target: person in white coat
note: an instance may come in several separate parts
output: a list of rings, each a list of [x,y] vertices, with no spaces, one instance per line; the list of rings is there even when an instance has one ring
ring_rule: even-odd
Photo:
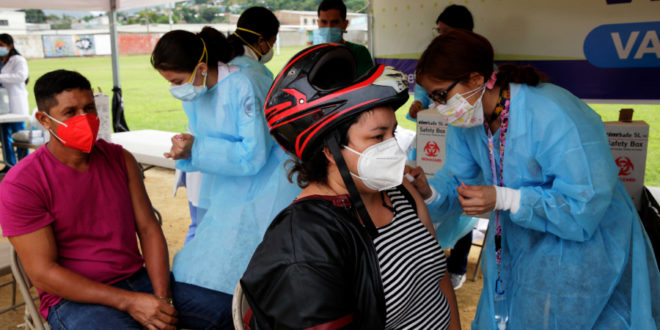
[[[0,34],[0,60],[2,64],[0,71],[0,84],[7,90],[9,102],[10,113],[17,114],[29,115],[29,110],[26,85],[28,78],[28,67],[26,59],[15,49],[13,38],[8,34]],[[25,123],[22,122],[18,123],[4,123],[0,125],[3,132],[2,147],[3,145],[3,158],[8,166],[0,170],[0,172],[5,172],[12,166],[16,164],[16,156],[11,145],[12,141],[11,134],[17,131],[25,129]],[[27,152],[25,150],[20,152]]]

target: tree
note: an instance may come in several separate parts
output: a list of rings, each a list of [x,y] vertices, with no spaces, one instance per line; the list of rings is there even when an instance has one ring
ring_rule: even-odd
[[[273,11],[282,10],[316,11],[322,0],[234,0],[230,2],[246,7],[259,6],[264,6]],[[367,4],[367,0],[344,0],[346,6],[349,12],[356,12],[358,11],[365,12],[365,8]]]
[[[209,23],[213,22],[219,12],[219,9],[214,7],[208,7],[204,6],[199,10],[199,14],[204,22]]]
[[[49,15],[48,18],[51,22],[51,28],[54,30],[66,29],[70,29],[71,28],[72,18],[74,18],[65,14],[61,17],[61,18],[55,15]]]
[[[21,11],[25,12],[25,17],[26,23],[46,23],[47,18],[43,10],[37,9],[26,9],[28,10],[23,10]]]

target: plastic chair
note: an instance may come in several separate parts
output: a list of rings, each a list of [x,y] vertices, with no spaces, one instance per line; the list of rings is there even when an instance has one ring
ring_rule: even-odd
[[[232,316],[235,330],[244,330],[244,318],[249,308],[249,305],[246,299],[239,281],[236,286],[233,296],[232,303]]]
[[[32,285],[12,245],[9,251],[12,273],[14,278],[24,300],[25,304],[24,324],[26,329],[33,330],[50,330],[49,324],[42,322],[41,316],[36,307],[30,292]]]
[[[10,255],[11,244],[7,242],[0,242],[0,276],[11,274]],[[13,310],[18,307],[19,307],[24,303],[16,304],[16,282],[12,275],[10,280],[4,283],[0,283],[0,287],[11,285],[12,295],[11,301],[11,305],[7,308],[0,310],[0,314]]]

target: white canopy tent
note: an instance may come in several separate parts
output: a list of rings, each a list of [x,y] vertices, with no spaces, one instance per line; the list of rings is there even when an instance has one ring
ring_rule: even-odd
[[[0,7],[10,9],[38,9],[61,10],[96,11],[104,11],[108,13],[110,34],[111,55],[113,78],[113,98],[112,113],[113,129],[118,132],[118,125],[121,127],[123,122],[124,129],[119,128],[119,131],[127,130],[123,114],[123,108],[121,100],[121,88],[119,72],[119,58],[118,43],[116,21],[116,11],[121,10],[133,9],[171,3],[175,0],[54,0],[2,0]]]

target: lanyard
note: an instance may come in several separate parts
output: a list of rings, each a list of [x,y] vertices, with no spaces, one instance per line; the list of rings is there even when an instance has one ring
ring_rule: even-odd
[[[503,181],[503,169],[504,149],[508,127],[510,96],[508,88],[502,88],[496,109],[496,113],[499,112],[500,124],[500,144],[499,149],[500,159],[499,176],[497,172],[493,139],[493,135],[487,122],[484,123],[488,138],[488,144],[493,185],[500,186],[504,186]],[[495,285],[496,293],[500,294],[504,293],[501,277],[501,256],[502,252],[501,243],[502,231],[500,219],[500,211],[495,209],[495,245],[497,272],[497,277]]]

